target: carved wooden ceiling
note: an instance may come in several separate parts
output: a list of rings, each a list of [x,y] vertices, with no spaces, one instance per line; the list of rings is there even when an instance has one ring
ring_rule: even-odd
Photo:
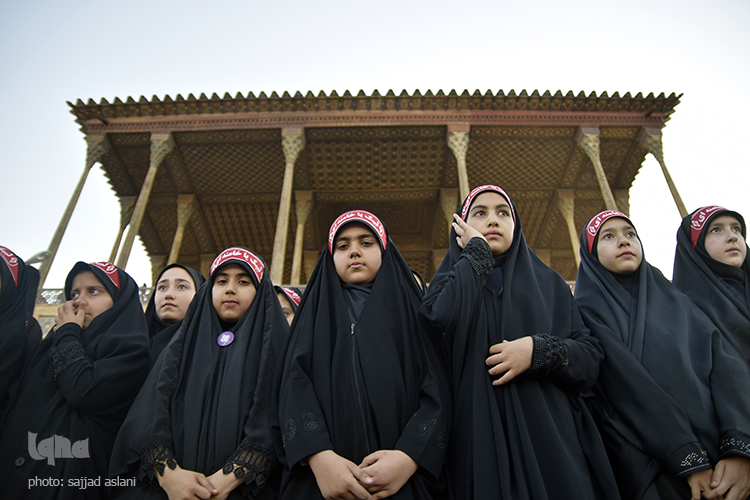
[[[575,279],[575,262],[567,228],[558,207],[557,190],[572,190],[575,194],[575,224],[578,229],[605,206],[590,159],[575,140],[580,127],[599,127],[601,162],[612,190],[629,190],[647,152],[640,140],[644,129],[663,129],[681,96],[568,94],[486,93],[394,93],[351,96],[348,91],[343,95],[278,95],[206,97],[134,99],[69,104],[85,135],[104,135],[110,147],[100,163],[118,197],[138,196],[149,166],[151,134],[170,133],[174,146],[159,167],[140,233],[150,256],[168,256],[177,224],[177,195],[195,194],[195,208],[185,232],[178,262],[200,269],[201,264],[228,246],[241,245],[255,250],[270,266],[285,163],[281,137],[283,128],[301,127],[306,143],[295,164],[293,191],[311,191],[313,208],[304,230],[304,251],[318,253],[324,248],[328,226],[342,212],[359,207],[373,212],[385,222],[391,237],[412,266],[429,280],[434,272],[433,251],[448,247],[448,226],[441,204],[441,190],[458,190],[457,160],[447,143],[448,126],[468,127],[470,140],[466,159],[470,187],[490,182],[504,187],[518,207],[527,241],[536,250],[549,250],[551,266],[567,280]],[[287,242],[284,282],[289,282],[296,226],[293,200]],[[302,283],[308,278],[303,266]]]

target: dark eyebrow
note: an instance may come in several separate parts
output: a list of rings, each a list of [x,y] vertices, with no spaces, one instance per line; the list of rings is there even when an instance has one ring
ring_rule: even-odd
[[[189,282],[191,281],[183,278],[175,278],[174,281],[179,282]],[[162,279],[157,282],[157,284],[161,284],[167,282],[169,282],[169,279]]]
[[[474,205],[471,209],[472,213],[475,209],[482,209],[487,210],[488,207],[484,205]],[[495,206],[496,210],[498,208],[506,208],[510,211],[510,206],[506,203],[502,203]]]

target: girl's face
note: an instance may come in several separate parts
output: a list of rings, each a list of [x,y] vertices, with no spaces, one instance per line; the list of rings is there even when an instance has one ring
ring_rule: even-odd
[[[730,215],[721,215],[713,219],[708,226],[704,242],[707,253],[714,259],[725,264],[735,267],[741,267],[745,260],[747,248],[742,232],[742,228],[740,222],[734,217]]]
[[[498,193],[493,191],[488,191],[480,194],[475,198],[467,215],[467,224],[481,233],[487,241],[492,251],[493,256],[501,255],[509,249],[513,241],[514,231],[514,225],[511,207],[506,199]]]
[[[220,319],[226,322],[236,323],[250,306],[256,296],[256,289],[252,279],[245,269],[236,264],[229,264],[219,270],[214,278],[212,289],[212,304]]]
[[[109,293],[92,271],[82,271],[73,278],[70,295],[73,306],[75,312],[84,311],[84,316],[82,330],[86,330],[93,319],[113,306],[113,299]]]
[[[294,310],[287,296],[283,293],[277,292],[277,296],[279,300],[282,310],[289,324],[291,324],[295,315]]]
[[[635,230],[628,221],[619,217],[613,217],[605,222],[600,228],[598,237],[597,250],[599,261],[610,272],[618,274],[629,274],[635,272],[639,267],[642,261],[642,247]]]
[[[192,278],[186,270],[180,267],[173,267],[163,272],[157,283],[154,298],[154,303],[157,317],[162,321],[166,323],[174,323],[183,319],[186,313],[188,307],[196,291]]]
[[[375,235],[363,224],[354,222],[344,226],[336,235],[333,246],[333,257],[335,268],[339,277],[344,283],[360,285],[374,281],[382,263],[382,255],[381,248]]]

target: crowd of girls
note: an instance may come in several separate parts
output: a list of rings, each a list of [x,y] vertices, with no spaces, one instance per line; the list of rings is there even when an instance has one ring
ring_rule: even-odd
[[[0,498],[63,499],[394,499],[412,500],[707,499],[746,500],[750,495],[750,285],[745,222],[740,214],[718,206],[702,207],[686,217],[678,231],[673,283],[647,262],[634,224],[623,212],[607,211],[594,215],[583,230],[575,292],[527,246],[520,216],[509,195],[496,185],[474,188],[455,215],[450,232],[450,249],[429,284],[408,266],[377,215],[359,209],[341,214],[331,225],[326,243],[304,291],[272,285],[265,262],[250,249],[235,246],[218,254],[207,276],[174,263],[160,272],[144,315],[134,280],[109,262],[77,263],[69,273],[54,328],[44,337],[32,314],[39,273],[4,246],[0,252]]]

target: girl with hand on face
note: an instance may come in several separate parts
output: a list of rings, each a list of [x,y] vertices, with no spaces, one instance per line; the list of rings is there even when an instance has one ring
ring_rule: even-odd
[[[322,253],[308,283],[293,325],[290,342],[281,372],[278,423],[284,448],[279,452],[284,461],[280,499],[422,499],[443,498],[444,490],[439,480],[446,450],[449,399],[439,381],[443,375],[435,346],[426,341],[417,315],[421,294],[410,270],[379,219],[368,211],[356,210],[339,215],[330,228],[328,244]]]
[[[122,498],[216,499],[239,498],[249,495],[256,499],[276,498],[278,471],[269,420],[269,412],[272,374],[287,336],[288,328],[263,261],[247,248],[233,247],[222,252],[212,263],[208,281],[198,291],[180,328],[157,361],[121,429],[112,457],[111,475],[133,474],[137,469],[139,485],[122,492]]]
[[[151,367],[155,363],[158,357],[177,331],[197,290],[205,280],[204,276],[195,270],[180,264],[174,263],[164,268],[157,278],[145,312],[149,330]]]
[[[527,246],[518,213],[507,194],[499,186],[487,185],[475,188],[464,201],[451,229],[449,250],[431,282],[420,311],[436,337],[442,338],[450,357],[454,412],[448,459],[448,477],[453,499],[467,499],[618,498],[615,481],[597,428],[581,397],[596,380],[603,355],[600,346],[585,328],[565,280],[542,262]]]
[[[124,272],[106,261],[89,264],[79,262],[73,267],[65,282],[65,303],[59,307],[54,329],[28,352],[17,398],[12,403],[0,444],[0,498],[58,498],[108,498],[106,480],[110,455],[117,432],[148,371],[148,336],[136,283]],[[34,478],[48,478],[60,487],[34,487]],[[99,479],[95,485],[80,484],[81,478]],[[52,438],[55,446],[49,449],[40,443]]]
[[[706,316],[681,292],[643,258],[643,249],[635,228],[627,216],[617,211],[604,211],[590,220],[581,236],[581,261],[576,283],[575,298],[586,324],[606,351],[592,405],[599,420],[623,499],[727,498],[745,500],[750,492],[750,449],[742,444],[750,442],[750,389],[747,366]]]
[[[677,246],[674,264],[673,283],[689,297],[710,318],[723,334],[750,364],[750,282],[747,277],[750,270],[750,262],[747,258],[746,229],[744,218],[738,213],[719,206],[708,206],[699,209],[684,218],[677,234]]]

